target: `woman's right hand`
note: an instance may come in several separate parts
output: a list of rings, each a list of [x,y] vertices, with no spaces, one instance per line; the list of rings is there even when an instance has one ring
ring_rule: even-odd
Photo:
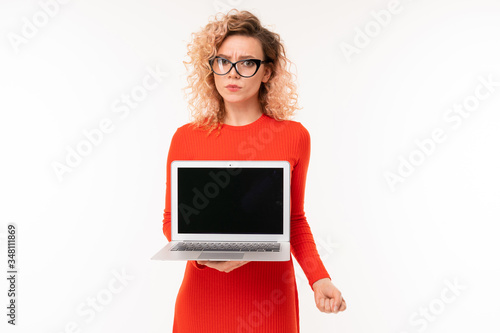
[[[220,271],[223,272],[229,273],[231,271],[248,263],[250,261],[198,261],[196,262],[200,265],[206,265],[206,266]]]

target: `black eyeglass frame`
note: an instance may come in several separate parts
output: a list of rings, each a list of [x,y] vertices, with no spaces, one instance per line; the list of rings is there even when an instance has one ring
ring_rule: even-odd
[[[234,67],[237,73],[242,77],[249,78],[254,76],[258,71],[262,63],[269,63],[273,62],[269,60],[251,59],[243,59],[236,62],[232,62],[224,57],[217,56],[209,60],[209,63],[213,73],[222,76],[228,74],[232,69]],[[242,75],[238,70],[236,66],[237,63],[243,62],[246,61],[252,61],[256,63],[257,67],[253,75],[248,76]],[[227,72],[222,74],[216,73],[213,68],[213,63],[216,59],[223,59],[231,63],[231,66]]]

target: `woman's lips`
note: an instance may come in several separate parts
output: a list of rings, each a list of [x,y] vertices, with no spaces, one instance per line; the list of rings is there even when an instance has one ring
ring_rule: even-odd
[[[226,88],[230,91],[234,92],[240,90],[241,88],[241,87],[234,85],[227,85]]]

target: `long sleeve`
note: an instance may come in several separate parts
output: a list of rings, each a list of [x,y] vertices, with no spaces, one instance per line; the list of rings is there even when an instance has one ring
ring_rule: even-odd
[[[163,217],[163,232],[170,243],[171,239],[171,165],[172,161],[177,160],[187,160],[187,151],[185,146],[185,142],[182,138],[180,128],[178,128],[172,137],[167,159],[166,185],[165,206]],[[194,266],[199,269],[205,269],[207,266],[200,265],[195,261],[188,261]]]
[[[291,183],[291,190],[292,202],[290,239],[291,243],[291,251],[307,277],[311,290],[313,283],[322,278],[329,278],[331,279],[321,260],[308,223],[304,211],[304,201],[306,180],[310,157],[310,135],[306,128],[301,125],[300,137],[298,141],[297,151],[299,152],[299,157],[296,164],[293,169]]]

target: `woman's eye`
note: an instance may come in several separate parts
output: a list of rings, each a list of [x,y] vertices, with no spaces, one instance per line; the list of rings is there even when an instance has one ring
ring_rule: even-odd
[[[250,67],[256,64],[252,61],[245,61],[244,60],[243,65],[247,67]]]

